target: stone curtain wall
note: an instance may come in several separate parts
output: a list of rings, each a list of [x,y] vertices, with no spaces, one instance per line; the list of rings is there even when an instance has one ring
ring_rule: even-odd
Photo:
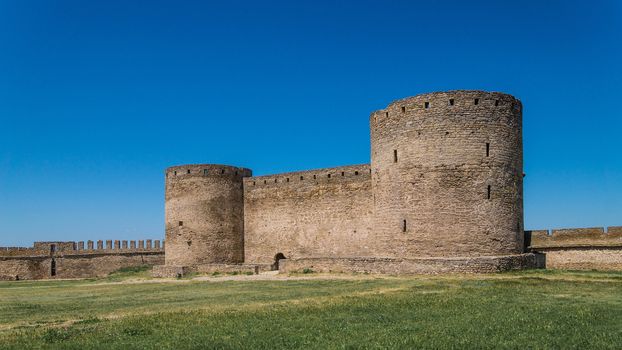
[[[622,270],[622,226],[603,228],[581,228],[525,231],[527,244],[532,251],[539,252],[546,254],[546,267],[552,269],[589,269],[612,270]]]
[[[0,247],[0,280],[66,278],[101,277],[121,268],[148,265],[164,264],[164,244],[157,240],[125,241],[116,241],[108,240],[109,244],[104,245],[104,241],[87,241],[85,250],[85,242],[35,242],[32,248],[18,247]],[[53,270],[56,275],[51,275]]]
[[[373,256],[374,238],[372,234],[372,198],[369,165],[354,165],[341,167],[248,178],[244,179],[245,245],[245,262],[250,264],[259,263],[274,263],[276,254],[281,253],[287,258],[316,257]]]
[[[50,264],[51,258],[45,257],[14,257],[0,256],[0,280],[18,280],[20,279],[25,280],[49,278]]]
[[[151,266],[164,264],[164,252],[151,252],[140,252],[121,254],[109,254],[93,255],[89,254],[81,255],[66,255],[56,259],[56,278],[77,278],[100,277],[106,276],[110,273],[122,268],[141,266],[146,265]]]
[[[386,108],[370,115],[372,160],[372,190],[374,197],[374,231],[378,236],[379,249],[378,256],[409,257],[442,257],[517,254],[523,250],[522,133],[522,106],[519,100],[507,94],[476,91],[452,91],[419,95],[393,102]]]
[[[606,246],[622,246],[622,226],[604,228],[600,227],[596,228],[575,228],[567,229],[541,230],[526,231],[530,241],[531,249],[561,247],[583,247]]]
[[[200,164],[171,167],[166,170],[165,211],[166,235],[167,246],[166,265],[177,266],[188,266],[213,263],[242,263],[244,258],[244,208],[242,179],[252,175],[251,170],[242,168],[220,165]]]

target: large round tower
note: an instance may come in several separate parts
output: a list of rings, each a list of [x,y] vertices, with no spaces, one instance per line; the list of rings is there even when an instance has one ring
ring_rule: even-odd
[[[251,176],[251,170],[230,166],[206,164],[169,167],[166,172],[165,207],[166,241],[165,264],[173,266],[193,266],[212,263],[242,263],[244,258],[244,224],[243,177]]]
[[[463,257],[505,255],[521,253],[523,236],[522,105],[518,99],[503,93],[476,91],[451,91],[419,95],[393,102],[386,109],[374,112],[370,117],[371,143],[372,190],[374,198],[374,229],[378,236],[377,256],[412,258],[417,257]]]

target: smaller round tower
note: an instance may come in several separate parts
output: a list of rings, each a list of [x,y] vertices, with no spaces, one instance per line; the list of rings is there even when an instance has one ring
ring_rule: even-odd
[[[222,165],[204,164],[197,164],[170,167],[166,171],[165,207],[166,243],[165,264],[171,266],[193,266],[212,263],[242,263],[244,258],[244,219],[243,178],[253,175],[250,169]]]

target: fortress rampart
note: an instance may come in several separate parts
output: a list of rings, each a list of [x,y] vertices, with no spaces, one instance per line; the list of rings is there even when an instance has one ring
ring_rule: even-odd
[[[335,257],[340,256],[373,256],[372,215],[372,201],[369,165],[347,166],[248,178],[244,179],[245,249],[245,262],[263,264],[276,262],[278,254],[286,258],[296,258],[310,256]]]
[[[122,241],[100,240],[98,241],[76,242],[35,242],[32,247],[0,247],[0,279],[16,280],[21,279],[71,278],[101,277],[121,268],[148,265],[158,265],[164,263],[164,243],[158,240]]]
[[[530,250],[541,253],[546,254],[546,267],[553,269],[587,269],[622,270],[622,226],[603,228],[580,228],[525,231],[525,238]]]

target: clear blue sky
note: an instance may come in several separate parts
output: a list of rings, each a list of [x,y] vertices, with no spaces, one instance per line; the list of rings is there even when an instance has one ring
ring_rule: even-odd
[[[622,225],[622,4],[618,1],[503,1],[376,1],[327,2],[317,1],[57,1],[0,0],[0,245],[30,245],[33,240],[133,239],[163,237],[163,170],[170,165],[201,162],[230,164],[252,168],[256,175],[369,162],[368,114],[399,98],[432,91],[454,89],[481,89],[507,92],[520,98],[524,105],[525,210],[526,228],[548,228]]]

